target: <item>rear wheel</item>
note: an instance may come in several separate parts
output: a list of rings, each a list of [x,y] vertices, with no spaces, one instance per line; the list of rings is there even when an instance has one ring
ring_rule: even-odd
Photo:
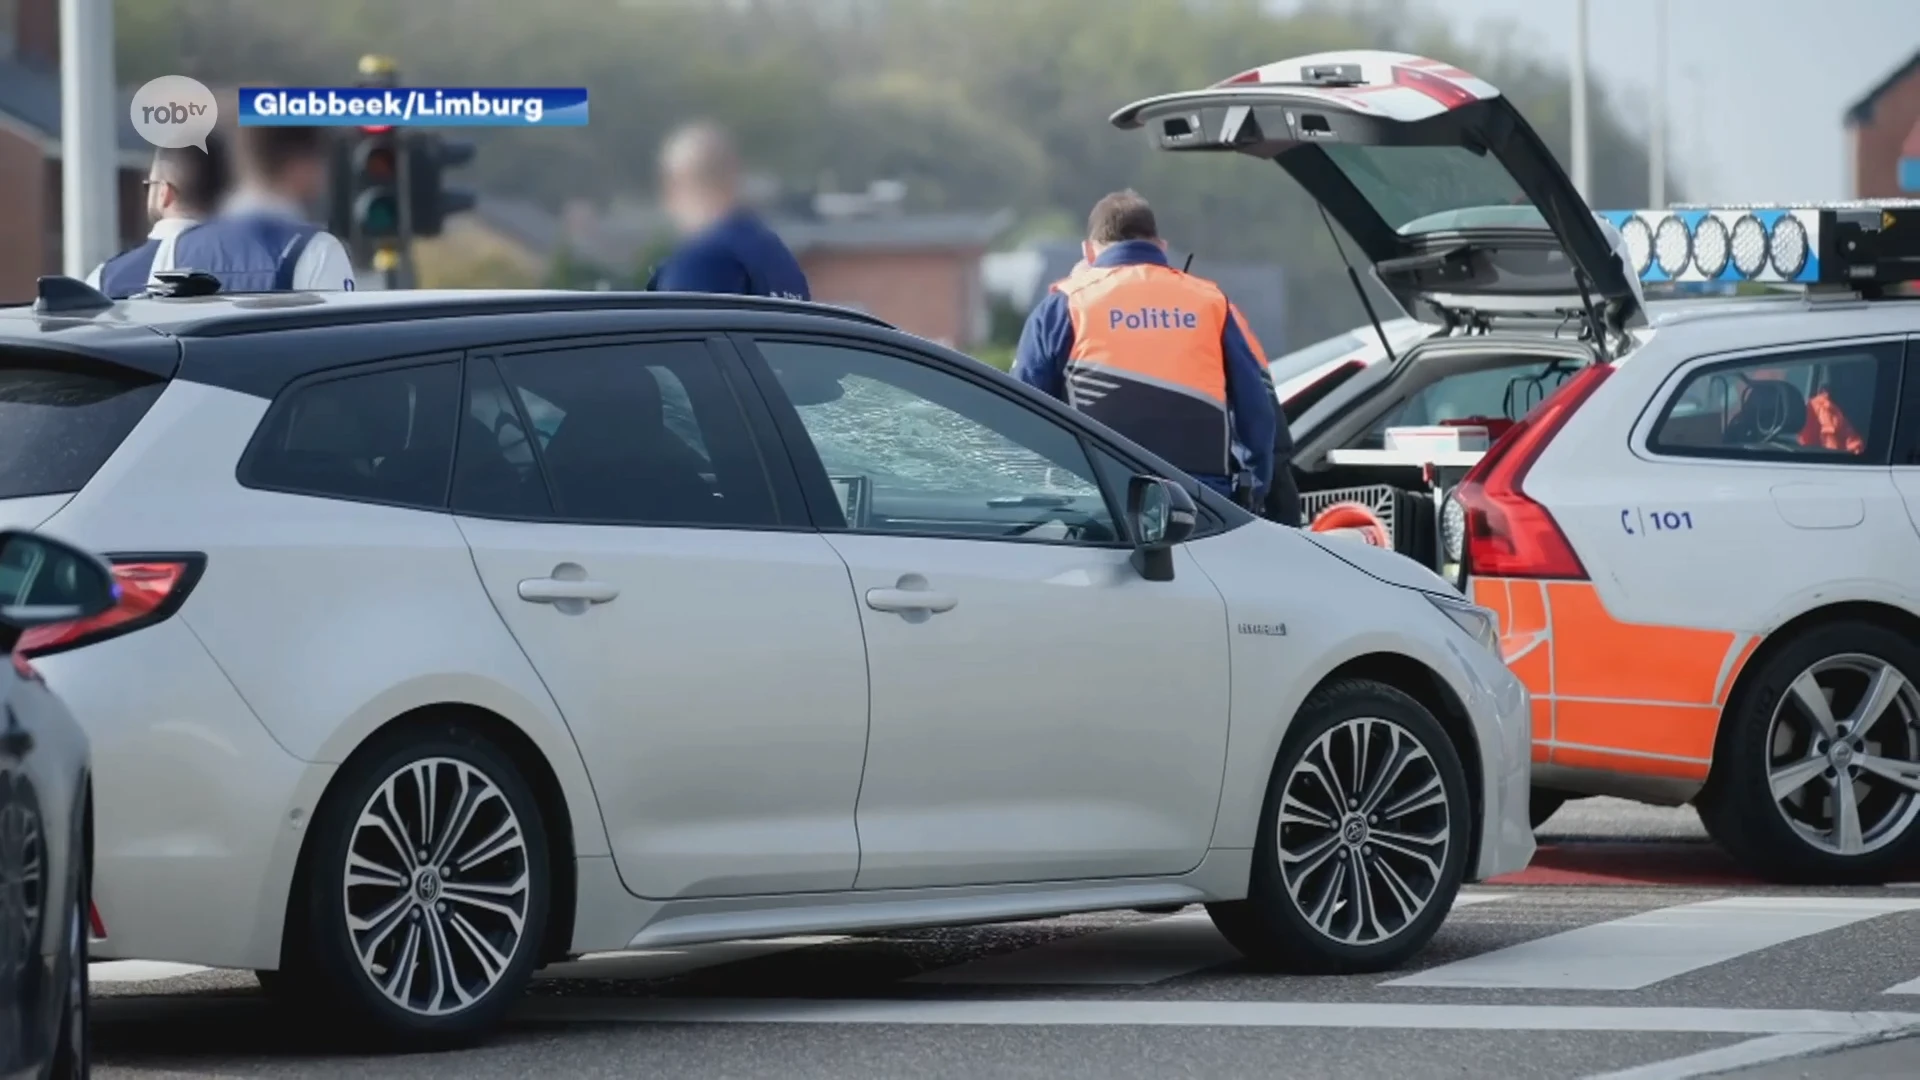
[[[281,971],[260,973],[262,987],[275,998],[343,1013],[376,1035],[410,1044],[444,1045],[471,1041],[496,1023],[529,981],[545,932],[550,896],[547,843],[537,802],[512,762],[491,743],[455,725],[397,732],[365,756],[316,816],[304,895],[297,901]]]
[[[1394,969],[1424,947],[1447,915],[1463,878],[1472,814],[1464,769],[1448,734],[1423,706],[1396,688],[1370,680],[1347,680],[1318,690],[1301,708],[1279,756],[1266,797],[1246,899],[1207,905],[1214,923],[1234,946],[1259,965],[1300,973],[1359,973]]]
[[[1920,856],[1920,692],[1920,648],[1904,635],[1871,623],[1845,621],[1812,629],[1769,655],[1731,699],[1721,721],[1725,729],[1709,782],[1698,801],[1708,831],[1744,865],[1776,881],[1819,883],[1878,883],[1913,865]]]

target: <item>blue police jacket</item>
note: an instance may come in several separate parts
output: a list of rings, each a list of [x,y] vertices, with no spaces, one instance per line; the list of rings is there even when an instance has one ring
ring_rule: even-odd
[[[173,260],[174,269],[205,271],[219,279],[222,293],[289,291],[293,288],[295,269],[310,239],[321,230],[318,226],[271,214],[251,213],[218,217],[188,230],[176,239]]]
[[[139,245],[110,259],[102,266],[99,277],[100,291],[114,299],[126,299],[144,291],[148,284],[155,258],[162,241],[156,238],[150,238]]]
[[[647,288],[656,291],[693,292],[776,297],[810,301],[809,284],[797,260],[781,239],[758,216],[743,210],[734,212],[702,232],[687,239],[652,275]]]
[[[1227,318],[1221,342],[1235,442],[1241,446],[1260,489],[1270,488],[1273,479],[1277,408],[1260,364],[1239,328],[1237,319]],[[1066,294],[1050,291],[1029,316],[1017,346],[1012,375],[1059,400],[1066,401],[1066,369],[1075,339]],[[1149,241],[1125,241],[1107,248],[1092,264],[1099,268],[1147,263],[1168,266],[1164,251]],[[1224,494],[1232,494],[1232,478],[1223,475],[1195,473],[1194,478]]]

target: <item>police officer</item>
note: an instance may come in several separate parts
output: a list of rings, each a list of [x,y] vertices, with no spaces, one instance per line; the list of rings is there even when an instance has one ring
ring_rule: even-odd
[[[1265,506],[1267,488],[1277,482],[1292,488],[1291,475],[1275,476],[1277,408],[1259,358],[1248,341],[1240,317],[1216,284],[1171,268],[1150,205],[1136,193],[1126,190],[1101,199],[1088,218],[1087,264],[1056,285],[1030,315],[1015,354],[1014,375],[1121,432],[1213,488],[1255,511]]]
[[[682,238],[676,251],[652,274],[648,290],[752,295],[810,300],[810,289],[804,273],[786,244],[740,199],[741,162],[731,138],[720,128],[703,122],[680,128],[665,141],[661,157],[661,185],[664,208]]]
[[[327,190],[329,166],[324,130],[312,127],[251,126],[239,128],[237,163],[240,183],[214,218],[161,243],[154,257],[154,273],[176,268],[206,271],[220,280],[222,293],[354,290],[356,277],[343,242],[307,219],[308,208],[318,204]]]
[[[209,135],[205,151],[195,147],[157,149],[145,185],[150,232],[144,242],[104,262],[88,275],[88,284],[114,298],[123,299],[146,290],[159,246],[198,224],[215,212],[225,191],[227,165],[224,144],[217,136]]]

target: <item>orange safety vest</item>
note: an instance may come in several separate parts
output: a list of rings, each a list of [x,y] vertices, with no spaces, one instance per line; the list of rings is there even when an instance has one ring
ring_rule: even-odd
[[[1148,263],[1081,269],[1056,287],[1066,297],[1074,338],[1066,369],[1069,403],[1193,474],[1230,475],[1230,419],[1225,362],[1221,342],[1227,320],[1237,316],[1216,284],[1161,265]]]

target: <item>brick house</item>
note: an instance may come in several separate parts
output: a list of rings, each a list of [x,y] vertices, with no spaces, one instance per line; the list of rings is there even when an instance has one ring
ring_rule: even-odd
[[[1846,111],[1845,119],[1852,190],[1856,198],[1920,198],[1920,52],[1880,82]]]
[[[0,0],[0,195],[0,303],[18,303],[33,298],[36,278],[62,270],[61,108],[58,69],[59,47],[58,0]],[[142,239],[147,231],[142,183],[149,166],[152,151],[133,130],[125,109],[118,113],[120,234],[126,247]]]
[[[767,207],[767,221],[797,255],[817,301],[865,310],[912,334],[963,349],[985,342],[989,334],[988,300],[980,275],[981,258],[1012,221],[1011,213],[916,213],[899,209],[894,200],[861,195],[802,200]],[[647,270],[641,264],[657,252],[670,229],[652,206],[628,204],[601,208],[577,201],[558,214],[520,200],[482,195],[471,212],[450,220],[446,235],[416,244],[423,284],[464,286],[477,284],[524,285],[564,249],[571,258],[608,270],[610,285]]]
[[[838,220],[773,220],[773,224],[801,263],[815,301],[862,309],[912,334],[964,350],[985,340],[989,334],[989,308],[980,273],[981,260],[997,237],[1010,225],[1011,215],[1004,212],[992,214],[968,213],[912,214]]]

